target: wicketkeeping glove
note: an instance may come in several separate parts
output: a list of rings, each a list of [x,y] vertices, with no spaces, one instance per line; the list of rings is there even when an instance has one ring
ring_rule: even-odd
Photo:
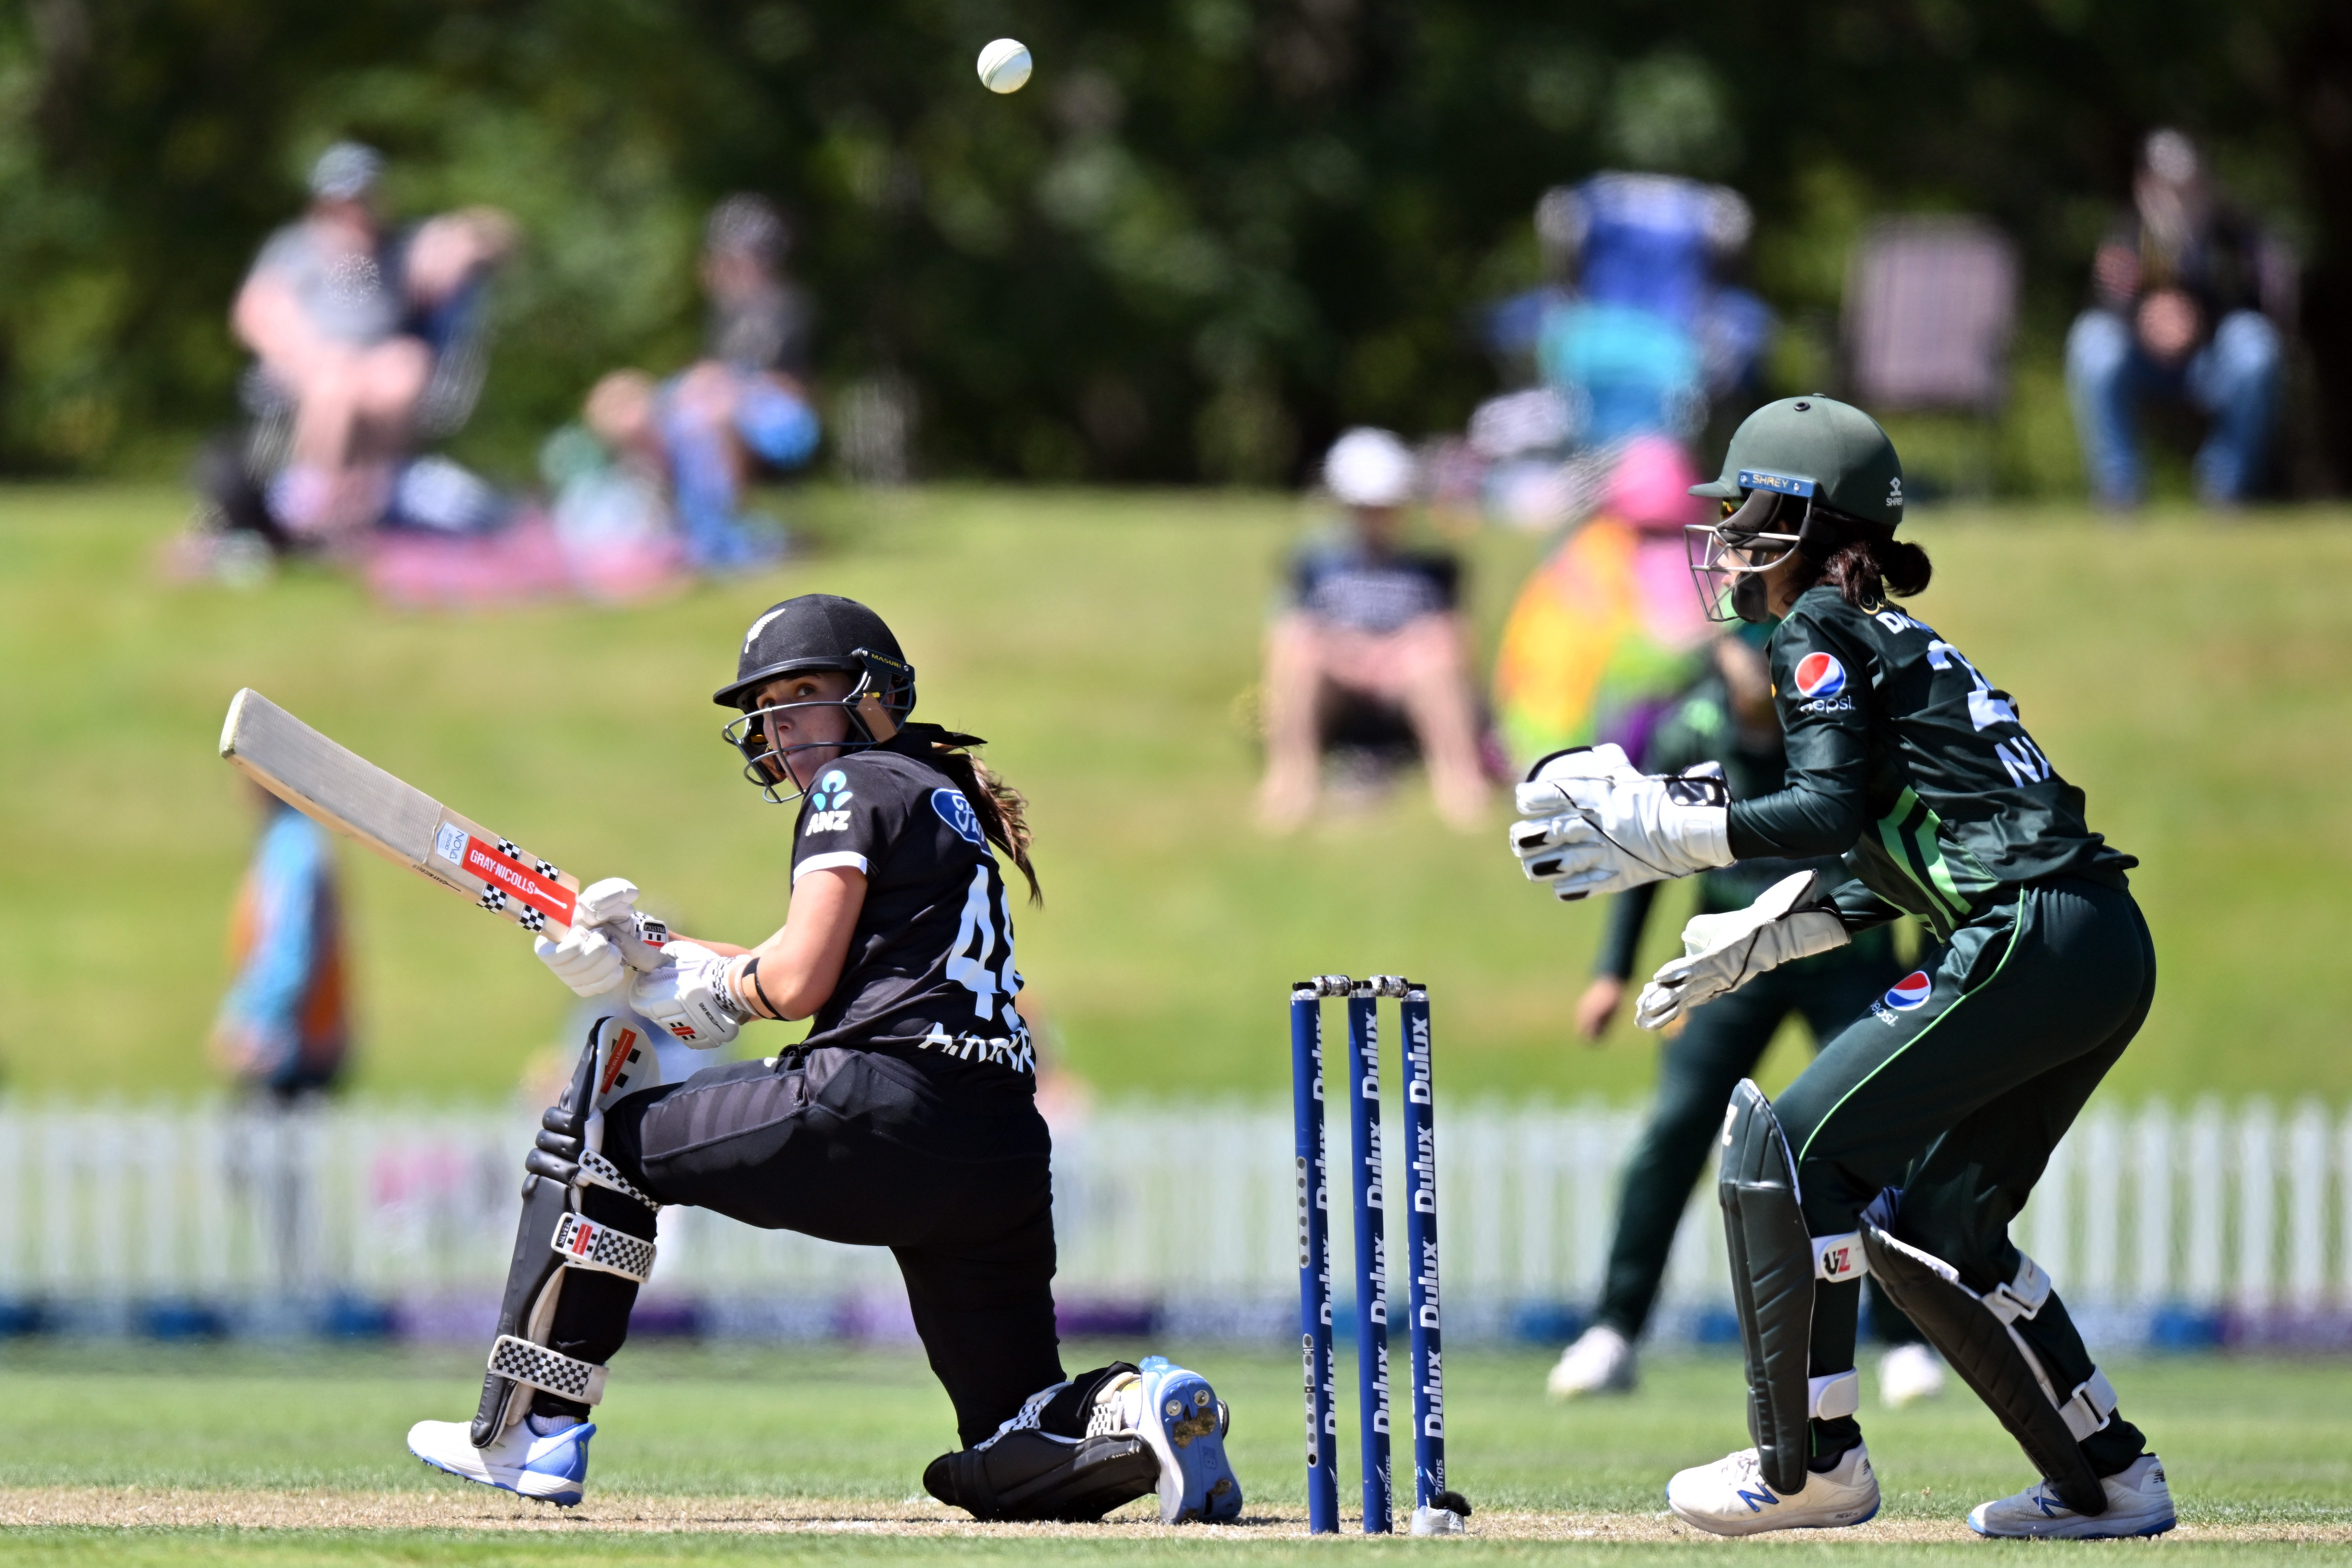
[[[1711,763],[1669,776],[1644,775],[1634,769],[1620,747],[1610,744],[1562,752],[1546,760],[1515,793],[1522,817],[1510,830],[1511,846],[1529,879],[1549,883],[1562,900],[1575,900],[1597,892],[1614,892],[1728,864],[1727,826],[1728,791],[1718,764]]]
[[[1825,909],[1798,909],[1811,895],[1816,875],[1801,871],[1776,883],[1746,910],[1692,917],[1683,933],[1685,954],[1661,966],[1638,999],[1634,1021],[1643,1029],[1658,1030],[1679,1016],[1785,963],[1843,946],[1852,939],[1835,912]]]
[[[737,1002],[726,980],[732,961],[690,942],[673,941],[661,950],[665,963],[651,973],[635,975],[628,992],[628,1006],[696,1049],[712,1048],[734,1039],[742,1022],[753,1016]]]

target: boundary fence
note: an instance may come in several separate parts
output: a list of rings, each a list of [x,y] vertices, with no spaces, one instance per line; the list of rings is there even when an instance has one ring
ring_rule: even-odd
[[[510,1110],[453,1111],[362,1103],[280,1115],[213,1106],[142,1108],[0,1102],[0,1330],[178,1334],[314,1331],[469,1338],[488,1333],[517,1212],[521,1160],[535,1117]],[[2207,1100],[2093,1108],[2063,1143],[2015,1235],[2055,1280],[2096,1343],[2352,1350],[2352,1112],[2321,1104]],[[1057,1290],[1068,1329],[1287,1342],[1295,1331],[1297,1247],[1290,1111],[1267,1102],[1171,1101],[1108,1106],[1056,1129]],[[1458,1340],[1565,1338],[1598,1288],[1613,1218],[1616,1175],[1639,1116],[1603,1105],[1516,1105],[1470,1100],[1441,1103],[1437,1127],[1447,1332]],[[788,1339],[905,1337],[912,1331],[888,1255],[744,1227],[699,1210],[664,1211],[660,1257],[637,1331]],[[1673,1252],[1657,1331],[1665,1339],[1729,1339],[1727,1274],[1709,1184],[1702,1183]],[[1335,1281],[1351,1279],[1349,1226],[1332,1226]]]

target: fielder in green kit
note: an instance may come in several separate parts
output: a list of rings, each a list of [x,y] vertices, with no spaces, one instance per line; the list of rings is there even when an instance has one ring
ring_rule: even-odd
[[[1790,875],[1743,910],[1696,916],[1685,930],[1685,956],[1662,966],[1638,1001],[1636,1021],[1653,1028],[1785,963],[1832,950],[1906,911],[1923,920],[1939,945],[1827,1044],[1776,1105],[1743,1081],[1722,1123],[1719,1186],[1746,1354],[1752,1447],[1673,1477],[1667,1500],[1680,1518],[1720,1535],[1856,1524],[1874,1515],[1880,1497],[1858,1424],[1854,1349],[1860,1278],[1866,1270],[2019,1441],[2043,1478],[2021,1494],[1979,1505],[1967,1521],[1980,1535],[2083,1537],[2158,1534],[2176,1521],[2161,1464],[2126,1418],[2047,1278],[2007,1236],[2058,1141],[2145,1019],[2156,983],[2153,945],[2125,875],[2134,863],[2085,826],[2083,792],[2065,783],[2019,721],[2015,702],[1930,627],[1889,603],[1927,585],[1926,552],[1895,536],[1903,508],[1900,459],[1876,422],[1845,404],[1816,396],[1767,405],[1734,434],[1721,479],[1696,491],[1724,502],[1721,521],[1692,530],[1693,569],[1712,615],[1777,624],[1769,650],[1789,770],[1779,792],[1733,802],[1717,768],[1644,776],[1612,746],[1546,758],[1520,788],[1512,844],[1528,876],[1572,900],[1757,858],[1843,855],[1843,875]]]

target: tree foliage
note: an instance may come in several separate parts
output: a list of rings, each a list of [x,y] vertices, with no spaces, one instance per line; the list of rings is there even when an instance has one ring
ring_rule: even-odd
[[[2025,247],[2032,326],[2048,339],[2078,297],[2091,238],[2123,192],[2137,137],[2168,121],[2204,135],[2239,195],[2296,236],[2311,262],[2311,328],[2323,371],[2352,362],[2352,20],[2319,0],[1696,0],[1677,8],[1619,0],[1569,10],[1482,0],[1150,0],[1114,8],[1055,0],[31,0],[0,17],[0,460],[22,471],[116,464],[225,418],[240,359],[224,324],[227,300],[260,238],[298,207],[308,158],[339,134],[370,139],[392,154],[396,210],[488,200],[519,216],[530,243],[500,293],[502,328],[482,438],[510,452],[568,412],[594,374],[619,363],[667,370],[691,352],[698,326],[692,247],[706,205],[736,188],[768,192],[796,217],[796,268],[822,303],[819,362],[828,385],[887,372],[918,388],[929,469],[1055,477],[1276,479],[1344,422],[1372,419],[1416,431],[1453,424],[1493,382],[1465,325],[1476,303],[1536,277],[1529,206],[1543,186],[1612,164],[1687,169],[1737,184],[1759,210],[1756,283],[1800,328],[1835,306],[1848,241],[1868,213],[1913,208],[1986,212]],[[1006,33],[1032,45],[1039,72],[1022,94],[993,98],[972,75],[980,45]],[[2352,391],[2329,405],[2352,435]]]

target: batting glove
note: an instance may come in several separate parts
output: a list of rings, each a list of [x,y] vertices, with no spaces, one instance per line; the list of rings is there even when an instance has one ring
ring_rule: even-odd
[[[627,1005],[693,1048],[709,1050],[735,1038],[741,1023],[753,1016],[736,1000],[728,983],[728,972],[734,962],[690,942],[674,941],[662,949],[663,965],[650,973],[636,974],[630,986]]]
[[[1728,791],[1718,764],[1709,763],[1672,776],[1644,775],[1633,768],[1620,747],[1611,744],[1562,752],[1546,760],[1515,793],[1522,817],[1510,830],[1511,846],[1529,879],[1548,883],[1561,900],[1575,900],[1597,892],[1614,892],[1728,864],[1727,826]]]
[[[1835,912],[1823,909],[1798,909],[1811,896],[1815,874],[1801,871],[1776,883],[1744,910],[1694,916],[1683,931],[1685,954],[1661,966],[1638,999],[1634,1020],[1642,1029],[1658,1030],[1683,1014],[1785,963],[1844,946],[1852,939]]]
[[[543,935],[535,939],[533,952],[577,995],[586,998],[601,996],[620,987],[629,972],[615,943],[603,931],[584,923],[572,926],[561,941],[551,941]]]

